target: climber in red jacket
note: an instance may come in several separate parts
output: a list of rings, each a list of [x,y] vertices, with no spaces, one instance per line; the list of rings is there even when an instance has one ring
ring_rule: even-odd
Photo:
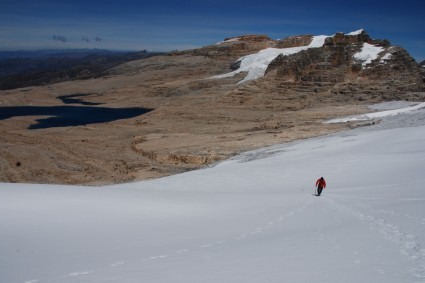
[[[316,181],[317,192],[317,196],[320,196],[322,191],[326,186],[326,182],[324,178],[322,177],[320,178]]]

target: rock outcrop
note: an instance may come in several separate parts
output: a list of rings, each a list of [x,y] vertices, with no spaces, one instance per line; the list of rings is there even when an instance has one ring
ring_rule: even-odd
[[[425,81],[425,60],[423,61],[419,64],[421,68],[421,76],[424,83]]]
[[[298,87],[303,85],[331,92],[369,92],[373,90],[377,92],[391,92],[399,94],[424,90],[423,80],[420,66],[402,47],[392,46],[388,40],[374,40],[363,30],[357,34],[349,35],[338,33],[326,39],[322,48],[313,48],[288,56],[280,55],[272,61],[267,69],[266,74],[273,75],[275,79],[280,82],[296,83]],[[375,57],[369,58],[359,55],[365,47],[376,48],[379,52]],[[297,43],[308,44],[308,39]],[[305,35],[304,39],[309,38]]]
[[[310,44],[312,40],[313,36],[314,35],[302,35],[298,36],[290,36],[283,39],[277,41],[276,48],[289,48],[293,47],[306,46]]]
[[[225,57],[234,57],[243,56],[270,47],[276,47],[278,43],[277,41],[272,39],[266,35],[243,35],[229,38],[225,38],[224,41],[197,49],[178,51],[171,52],[169,55],[174,56],[185,55],[200,56],[204,56],[210,58],[219,59]]]

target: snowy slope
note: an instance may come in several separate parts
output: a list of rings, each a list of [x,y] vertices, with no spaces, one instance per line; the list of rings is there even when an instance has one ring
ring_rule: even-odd
[[[83,187],[12,184],[0,184],[0,283],[47,282],[253,282],[425,282],[425,197],[423,169],[425,165],[425,111],[422,107],[408,115],[402,113],[377,126],[248,152],[210,168],[150,181],[95,188]],[[312,196],[315,180],[323,175],[328,184],[321,197]]]

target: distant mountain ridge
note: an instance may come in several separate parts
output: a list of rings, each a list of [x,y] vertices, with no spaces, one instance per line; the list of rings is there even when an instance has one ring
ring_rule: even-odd
[[[4,51],[0,51],[0,60],[8,59],[27,58],[36,58],[45,57],[43,58],[52,57],[60,57],[79,58],[87,56],[93,54],[114,55],[119,54],[137,52],[135,51],[113,51],[105,49],[92,49],[86,48],[84,49],[52,49],[30,50]]]
[[[30,51],[0,52],[0,89],[11,89],[35,85],[41,85],[64,81],[72,79],[85,79],[102,76],[107,69],[129,61],[147,58],[154,56],[164,54],[159,52],[149,52],[145,51],[133,52],[121,52],[98,49],[67,49],[65,50],[48,50]]]

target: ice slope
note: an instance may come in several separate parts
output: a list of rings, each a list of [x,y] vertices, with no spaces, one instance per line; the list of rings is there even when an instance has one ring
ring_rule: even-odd
[[[248,152],[210,168],[150,181],[103,187],[83,187],[18,184],[0,184],[0,283],[47,282],[245,282],[328,282],[425,282],[425,174],[425,109],[418,109],[408,115],[402,113],[376,126]],[[328,184],[321,197],[313,196],[315,179],[324,175]]]

